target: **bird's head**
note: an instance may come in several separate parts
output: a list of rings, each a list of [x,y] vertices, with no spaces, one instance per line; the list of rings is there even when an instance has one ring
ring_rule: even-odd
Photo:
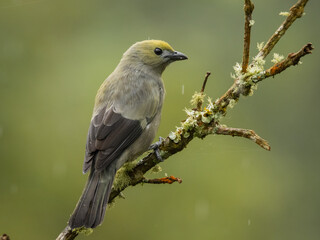
[[[176,51],[166,42],[159,40],[143,40],[145,41],[138,42],[132,45],[124,54],[122,60],[129,64],[134,62],[138,64],[150,67],[155,70],[162,72],[165,68],[167,66],[171,63],[175,61],[189,59],[186,55],[180,52]]]

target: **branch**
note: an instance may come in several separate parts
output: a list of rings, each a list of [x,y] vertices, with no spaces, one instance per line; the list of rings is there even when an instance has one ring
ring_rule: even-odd
[[[259,61],[263,60],[271,51],[295,20],[303,15],[304,8],[308,0],[299,0],[290,10],[290,14],[270,38],[266,44],[256,56],[254,61],[248,66],[249,58],[250,32],[250,25],[251,15],[254,7],[250,0],[245,0],[245,31],[244,38],[243,63],[241,68],[232,86],[219,98],[214,103],[208,98],[208,105],[202,109],[204,94],[203,94],[210,72],[207,72],[200,94],[198,93],[193,99],[197,108],[186,110],[187,115],[187,119],[181,122],[181,126],[177,128],[176,132],[171,132],[167,138],[163,139],[159,148],[161,157],[164,161],[171,156],[183,150],[194,137],[203,139],[210,134],[227,135],[248,138],[266,150],[271,150],[267,141],[257,135],[253,130],[223,127],[219,122],[226,115],[228,107],[232,107],[238,102],[241,95],[248,96],[252,92],[252,88],[262,80],[280,73],[289,67],[298,63],[301,57],[311,53],[313,47],[311,43],[307,44],[298,52],[289,54],[287,58],[264,71],[262,67],[258,72],[255,68],[259,67]],[[164,183],[181,182],[181,179],[172,176],[164,178],[147,180],[144,176],[148,171],[160,163],[153,151],[134,165],[130,167],[123,166],[118,172],[122,172],[126,177],[126,181],[121,184],[114,185],[109,198],[109,203],[113,201],[117,196],[121,196],[121,192],[130,186],[134,186],[140,183]],[[81,232],[87,231],[84,228],[77,231],[72,230],[68,225],[59,236],[56,240],[72,240]],[[117,174],[116,181],[121,178]]]
[[[148,155],[138,162],[134,168],[126,172],[130,179],[129,183],[126,185],[122,185],[118,189],[113,188],[109,198],[109,203],[113,202],[116,197],[125,189],[129,186],[134,186],[140,183],[143,183],[145,179],[144,174],[157,165],[160,162],[156,156],[155,152],[153,152]],[[159,147],[161,157],[163,161],[180,151],[184,149],[187,145],[193,138],[193,136],[189,136],[189,138],[184,138],[181,142],[175,143],[168,137],[162,141],[162,143]]]
[[[266,44],[260,51],[257,56],[260,57],[265,58],[271,51],[277,43],[296,19],[301,17],[302,16],[304,12],[304,8],[308,1],[309,0],[299,0],[297,3],[290,8],[290,12],[286,19],[285,20],[276,31],[270,38]]]
[[[289,15],[286,19],[275,32],[270,38],[266,44],[255,57],[253,62],[249,65],[254,65],[258,59],[264,59],[271,51],[288,29],[294,22],[298,18],[300,18],[303,14],[305,5],[307,4],[308,0],[299,0],[296,4],[291,7]],[[241,94],[247,96],[250,92],[251,86],[245,85],[240,85],[239,81],[235,81],[233,85],[228,89],[226,93],[219,98],[216,104],[222,114],[225,114],[226,107],[229,105],[230,100],[238,101]]]
[[[211,74],[211,72],[207,72],[205,76],[205,77],[200,93],[201,96],[203,97],[204,92],[208,78]],[[198,101],[197,105],[197,109],[200,110],[201,110],[203,101]]]
[[[285,70],[289,67],[295,65],[296,65],[300,62],[300,58],[308,54],[311,54],[313,49],[312,43],[308,43],[299,50],[298,52],[289,54],[286,59],[278,63],[277,63],[270,68],[257,75],[250,79],[255,83],[259,83],[257,82],[263,81],[262,80],[280,73]]]
[[[60,234],[56,239],[57,240],[71,240],[75,239],[78,235],[78,233],[74,231],[72,231],[72,230],[68,225]]]
[[[270,151],[271,148],[267,141],[256,134],[253,130],[237,128],[230,128],[219,125],[219,126],[216,127],[215,133],[219,135],[228,135],[233,137],[235,136],[239,137],[243,137],[249,139],[253,141],[261,147],[269,151]]]
[[[252,13],[254,9],[254,4],[252,4],[250,0],[245,0],[244,10],[245,12],[245,25],[244,32],[245,30],[244,39],[243,60],[242,61],[242,72],[245,73],[246,73],[249,61],[250,40],[252,21]]]
[[[205,78],[201,89],[201,93],[203,93],[205,89],[208,78],[211,74],[211,72],[207,72],[205,76]]]
[[[160,178],[154,179],[143,179],[142,183],[157,184],[171,184],[175,182],[182,183],[182,179],[181,178],[177,178],[173,176],[171,176],[169,177]]]

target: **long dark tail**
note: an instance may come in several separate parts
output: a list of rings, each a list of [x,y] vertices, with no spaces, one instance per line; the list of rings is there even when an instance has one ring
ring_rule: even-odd
[[[84,227],[89,228],[94,228],[102,223],[104,217],[112,186],[116,171],[116,170],[112,163],[108,168],[102,171],[97,171],[92,167],[86,186],[78,203],[72,215],[69,220],[69,225],[72,229],[84,226]]]

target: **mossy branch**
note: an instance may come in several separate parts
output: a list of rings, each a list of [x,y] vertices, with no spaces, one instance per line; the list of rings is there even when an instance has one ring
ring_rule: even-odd
[[[234,82],[230,88],[221,97],[214,101],[209,98],[207,100],[207,104],[204,108],[203,105],[205,96],[204,92],[206,83],[210,74],[209,71],[206,75],[201,92],[194,95],[192,101],[195,106],[193,109],[186,109],[187,117],[176,130],[170,133],[162,142],[159,148],[162,159],[165,160],[184,149],[195,137],[202,139],[211,134],[237,136],[246,138],[254,142],[266,150],[270,150],[270,146],[267,141],[257,135],[253,130],[227,127],[220,124],[221,119],[226,115],[228,109],[232,108],[239,100],[241,95],[246,96],[251,96],[257,85],[262,80],[280,73],[289,67],[298,64],[301,57],[311,53],[313,47],[311,43],[306,44],[299,52],[289,54],[287,58],[283,60],[278,54],[274,54],[274,65],[268,69],[264,70],[265,63],[264,59],[270,52],[296,19],[301,17],[304,12],[304,8],[309,0],[299,0],[296,4],[291,7],[286,19],[275,32],[264,46],[260,43],[259,48],[259,52],[253,59],[252,63],[249,64],[250,31],[253,21],[251,16],[254,7],[250,0],[245,0],[245,27],[243,57],[242,65],[236,64],[235,68]],[[166,183],[181,182],[181,179],[172,176],[158,179],[147,180],[144,176],[148,171],[158,165],[160,160],[153,151],[139,161],[127,164],[118,171],[112,191],[109,199],[109,203],[113,202],[116,197],[121,196],[121,194],[127,187],[136,185],[140,183]],[[67,226],[59,236],[57,240],[72,240],[83,230],[76,231]]]
[[[68,225],[66,227],[59,235],[56,239],[57,240],[71,240],[75,239],[78,235],[79,233],[77,231],[73,231]]]
[[[300,63],[300,59],[304,56],[308,54],[311,54],[313,49],[314,49],[311,43],[308,43],[299,50],[298,52],[294,53],[290,53],[285,60],[278,62],[268,69],[258,74],[251,78],[251,79],[253,83],[257,83],[265,79],[280,73],[289,67]]]

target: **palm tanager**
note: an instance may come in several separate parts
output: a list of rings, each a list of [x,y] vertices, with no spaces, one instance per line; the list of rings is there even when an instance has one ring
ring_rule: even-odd
[[[120,62],[116,68],[102,84],[97,93],[91,121],[87,138],[83,174],[90,170],[90,174],[80,199],[68,223],[72,229],[81,227],[94,228],[102,223],[105,213],[114,178],[117,171],[123,164],[136,158],[148,149],[154,138],[160,122],[161,112],[165,93],[164,86],[161,76],[166,67],[174,61],[187,59],[186,55],[176,51],[166,42],[158,40],[145,40],[134,44],[124,53]]]

